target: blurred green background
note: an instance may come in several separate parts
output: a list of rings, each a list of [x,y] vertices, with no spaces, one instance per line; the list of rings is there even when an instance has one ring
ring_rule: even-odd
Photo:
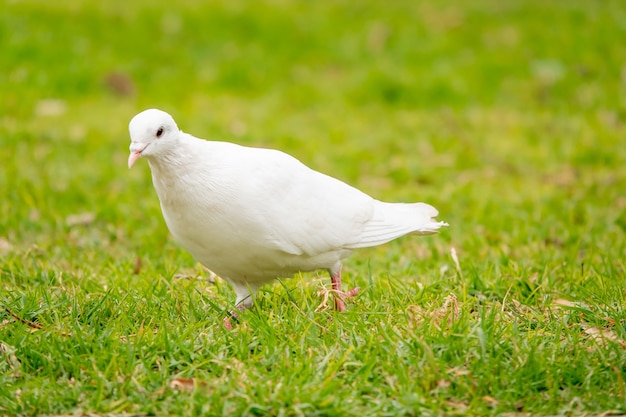
[[[172,114],[181,129],[199,137],[281,149],[301,159],[306,165],[353,184],[375,197],[391,201],[426,201],[436,206],[451,228],[430,239],[409,239],[357,255],[346,265],[357,277],[367,276],[369,258],[374,259],[376,274],[403,278],[410,272],[440,290],[442,296],[461,287],[466,294],[502,300],[510,296],[539,308],[557,297],[592,301],[610,309],[611,330],[620,341],[625,337],[623,303],[626,212],[626,3],[622,0],[403,1],[190,1],[2,1],[0,17],[0,267],[3,303],[27,317],[36,318],[37,286],[58,289],[61,278],[72,288],[101,295],[108,287],[147,288],[150,284],[133,275],[138,257],[143,260],[142,274],[170,278],[177,272],[197,271],[194,260],[169,239],[146,164],[141,161],[128,172],[128,121],[140,111],[154,106]],[[595,384],[600,392],[611,391],[610,399],[561,409],[559,403],[529,409],[546,412],[624,409],[617,390],[625,372],[617,359],[606,365],[608,375]],[[513,396],[499,408],[470,408],[475,413],[509,411],[519,399]],[[449,255],[451,246],[458,251],[465,276],[458,277]],[[225,305],[233,294],[224,288],[216,302]],[[55,407],[34,405],[32,409],[47,413]],[[575,389],[564,394],[569,399],[582,394]],[[15,388],[26,382],[9,379]],[[65,306],[53,313],[63,318]],[[5,326],[5,339],[15,335]]]

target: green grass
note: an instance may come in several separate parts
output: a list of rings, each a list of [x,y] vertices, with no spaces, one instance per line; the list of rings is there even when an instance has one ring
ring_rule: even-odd
[[[494,1],[454,2],[352,1],[176,2],[31,1],[2,1],[0,17],[0,365],[0,414],[315,415],[488,415],[516,413],[536,415],[626,413],[626,241],[626,7],[622,1]],[[346,262],[344,283],[364,289],[344,314],[318,310],[320,287],[330,287],[326,274],[306,274],[264,287],[254,308],[241,314],[241,323],[229,332],[220,325],[235,296],[227,283],[206,281],[203,269],[168,236],[144,161],[127,171],[128,120],[146,107],[159,107],[173,114],[181,128],[198,136],[285,150],[316,169],[342,179],[383,200],[432,202],[451,226],[436,237],[406,237],[382,247],[358,251]]]

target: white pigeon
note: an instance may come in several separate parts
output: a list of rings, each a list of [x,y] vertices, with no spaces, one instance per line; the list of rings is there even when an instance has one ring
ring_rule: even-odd
[[[254,294],[263,285],[279,277],[290,277],[299,272],[325,269],[330,273],[336,310],[345,310],[344,298],[356,294],[357,290],[341,292],[341,263],[354,249],[380,245],[407,234],[427,235],[435,233],[447,223],[435,221],[438,211],[430,205],[423,203],[389,203],[379,201],[341,181],[311,169],[290,155],[276,150],[240,146],[232,143],[202,140],[181,131],[169,113],[150,108],[138,114],[129,123],[130,143],[129,169],[141,156],[148,160],[165,221],[174,238],[202,264],[232,285],[237,296],[236,303],[239,308],[251,307]]]

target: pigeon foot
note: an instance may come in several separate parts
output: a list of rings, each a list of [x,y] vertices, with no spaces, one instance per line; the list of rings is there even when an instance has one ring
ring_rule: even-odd
[[[238,324],[239,322],[239,315],[237,311],[231,310],[233,311],[228,312],[228,314],[223,320],[223,326],[228,330],[232,330],[234,324]],[[242,311],[248,308],[244,306],[240,304],[241,305],[237,305],[237,307],[238,311]]]
[[[332,292],[334,295],[334,302],[335,310],[341,312],[345,311],[345,299],[356,296],[361,289],[357,287],[344,293],[341,289],[341,267],[339,264],[338,266],[328,271],[330,275],[332,286]]]
[[[341,312],[345,311],[345,299],[356,296],[359,292],[361,288],[357,287],[346,292],[338,291],[337,290],[333,291],[334,296],[334,300],[335,310]]]

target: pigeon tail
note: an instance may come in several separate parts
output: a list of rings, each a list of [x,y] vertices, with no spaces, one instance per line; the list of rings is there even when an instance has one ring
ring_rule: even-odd
[[[440,228],[449,225],[441,221],[437,221],[433,218],[438,215],[438,211],[431,205],[424,203],[391,203],[376,201],[374,213],[372,217],[366,224],[358,242],[348,246],[349,249],[376,246],[383,244],[407,234],[428,235],[437,233]]]

